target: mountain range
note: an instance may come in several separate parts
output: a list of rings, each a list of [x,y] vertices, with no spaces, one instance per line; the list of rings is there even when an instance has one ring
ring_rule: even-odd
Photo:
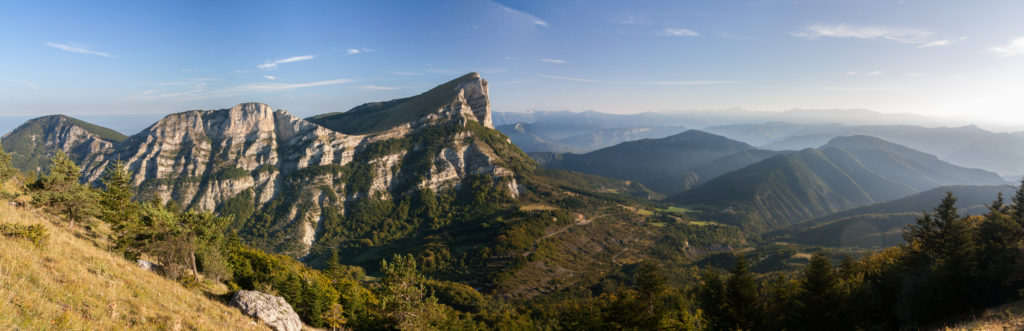
[[[960,167],[942,161],[934,156],[876,138],[866,136],[837,137],[819,148],[778,155],[710,180],[694,188],[672,196],[668,200],[679,204],[704,208],[724,219],[752,228],[777,229],[854,207],[892,200],[944,185],[990,185],[1007,184],[998,174],[982,170]]]
[[[689,130],[666,138],[636,140],[582,154],[561,154],[544,163],[546,168],[565,169],[638,182],[662,194],[671,195],[681,192],[715,177],[751,164],[779,153],[757,149],[748,144],[697,130]]]

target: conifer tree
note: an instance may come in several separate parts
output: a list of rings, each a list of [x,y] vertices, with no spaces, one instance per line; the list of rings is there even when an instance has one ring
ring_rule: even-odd
[[[139,206],[131,200],[134,196],[134,191],[132,183],[132,176],[127,169],[127,165],[123,162],[118,160],[109,165],[102,179],[104,189],[101,194],[101,204],[103,208],[100,217],[111,225],[116,234],[125,228],[129,222],[135,221],[139,215]]]
[[[441,313],[434,297],[428,296],[423,285],[423,278],[417,269],[415,258],[411,255],[395,255],[390,263],[382,260],[381,269],[383,274],[382,285],[380,289],[380,296],[381,310],[390,322],[393,328],[401,330],[425,330],[430,329],[431,324],[440,317]]]
[[[840,328],[835,324],[840,301],[838,287],[838,281],[828,256],[824,251],[819,251],[814,254],[805,270],[797,300],[799,304],[799,323],[802,329],[813,330],[822,330]]]
[[[736,257],[736,261],[734,266],[730,271],[730,275],[726,283],[725,294],[726,302],[731,320],[734,324],[729,327],[736,329],[749,330],[753,330],[757,328],[761,318],[760,314],[762,310],[759,304],[758,295],[758,288],[753,275],[749,268],[745,257],[741,254]]]
[[[35,187],[40,189],[35,195],[39,202],[56,208],[68,218],[69,226],[74,226],[76,221],[97,215],[99,211],[96,203],[99,198],[93,189],[79,182],[81,170],[63,151],[58,151],[56,155],[52,158],[49,173],[39,179]]]
[[[0,184],[1,184],[16,173],[16,169],[13,168],[10,163],[12,157],[4,151],[2,147],[2,142],[0,142]]]

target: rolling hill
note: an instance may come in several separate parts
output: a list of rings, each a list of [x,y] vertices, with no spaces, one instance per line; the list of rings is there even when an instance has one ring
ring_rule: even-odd
[[[543,165],[548,168],[571,170],[603,176],[639,182],[655,191],[668,195],[680,192],[724,173],[743,167],[776,154],[770,151],[759,150],[745,143],[697,130],[689,130],[672,136],[656,139],[646,139],[624,143],[583,154],[564,154],[556,156]]]
[[[685,205],[702,206],[709,212],[756,229],[767,230],[780,228],[855,207],[899,198],[944,185],[996,185],[1007,183],[995,173],[955,166],[944,162],[933,156],[875,138],[863,136],[837,138],[817,149],[808,149],[788,154],[776,156],[721,176],[692,189],[671,197],[669,201]]]
[[[891,201],[858,207],[814,219],[805,223],[765,235],[774,240],[790,241],[802,244],[835,247],[881,248],[888,247],[903,243],[902,233],[906,226],[913,223],[925,211],[931,212],[937,203],[945,196],[946,192],[952,192],[958,199],[956,205],[962,215],[979,215],[988,211],[986,206],[996,199],[1001,192],[1007,199],[1012,196],[1015,188],[1009,185],[991,185],[989,186],[943,186]]]

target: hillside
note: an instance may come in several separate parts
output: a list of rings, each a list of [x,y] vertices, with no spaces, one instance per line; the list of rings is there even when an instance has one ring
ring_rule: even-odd
[[[696,130],[689,130],[682,133],[659,139],[646,139],[624,143],[583,154],[563,154],[543,165],[548,168],[570,170],[626,180],[637,181],[658,192],[668,195],[677,193],[722,174],[748,165],[775,154],[769,151],[757,150],[748,144]]]
[[[986,205],[990,204],[999,192],[1008,198],[1013,195],[1014,188],[1008,185],[994,186],[943,186],[895,200],[854,208],[811,220],[793,227],[767,234],[766,237],[784,241],[790,241],[802,244],[839,247],[882,248],[903,243],[902,231],[925,211],[931,212],[935,204],[948,192],[952,192],[958,199],[956,205],[962,215],[981,215],[988,211]]]
[[[71,156],[77,162],[81,163],[92,162],[91,158],[97,155],[109,152],[113,145],[126,139],[125,136],[113,130],[63,115],[50,115],[29,120],[14,130],[3,136],[2,141],[3,147],[12,157],[11,163],[15,167],[24,171],[32,171],[39,172],[45,169],[51,157],[59,150],[63,151]]]
[[[200,329],[262,330],[266,328],[243,315],[239,311],[182,286],[178,283],[143,269],[97,246],[96,242],[82,237],[85,232],[69,231],[63,224],[55,225],[48,217],[31,210],[9,207],[7,201],[0,200],[0,224],[41,225],[49,232],[49,243],[40,248],[23,239],[0,236],[0,298],[0,325],[17,329],[107,330],[124,329],[152,330],[161,329]]]
[[[675,203],[708,207],[708,211],[758,229],[776,229],[858,206],[892,200],[943,185],[983,185],[1006,184],[998,175],[976,169],[963,168],[946,163],[930,155],[872,137],[856,136],[836,138],[819,149],[807,149],[794,153],[776,156],[736,171],[721,176],[695,188],[670,198]]]

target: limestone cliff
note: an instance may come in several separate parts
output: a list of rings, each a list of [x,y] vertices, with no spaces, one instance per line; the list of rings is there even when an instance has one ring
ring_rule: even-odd
[[[474,73],[464,76],[417,96],[359,107],[347,112],[323,115],[306,120],[261,103],[243,103],[228,109],[184,112],[170,115],[118,144],[100,140],[97,148],[84,153],[83,180],[97,183],[112,160],[122,160],[133,173],[140,199],[174,200],[187,207],[214,211],[227,202],[254,206],[251,219],[235,221],[239,231],[259,236],[285,239],[264,243],[266,248],[296,256],[305,255],[320,237],[324,212],[343,213],[347,201],[403,196],[421,188],[438,191],[459,186],[467,175],[487,175],[513,196],[518,195],[515,173],[506,166],[506,161],[481,135],[501,134],[493,129],[486,81]]]

